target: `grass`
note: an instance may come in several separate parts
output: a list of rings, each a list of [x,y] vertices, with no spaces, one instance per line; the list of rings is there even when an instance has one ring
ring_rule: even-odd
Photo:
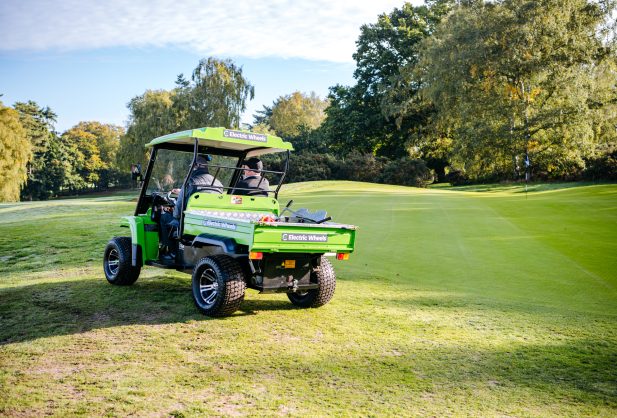
[[[106,284],[101,269],[102,250],[109,237],[127,233],[117,226],[119,217],[135,209],[131,195],[0,205],[0,415],[37,416],[108,415],[200,416],[211,415],[372,416],[459,415],[484,416],[616,416],[617,407],[617,185],[581,185],[567,188],[539,186],[526,196],[516,187],[478,191],[454,188],[428,190],[347,182],[321,182],[290,185],[280,199],[294,198],[296,207],[327,208],[335,220],[359,224],[357,250],[348,262],[334,262],[339,279],[333,302],[316,310],[294,309],[283,295],[260,295],[250,290],[240,312],[229,318],[213,320],[199,315],[191,304],[189,275],[147,268],[134,286],[123,289]]]

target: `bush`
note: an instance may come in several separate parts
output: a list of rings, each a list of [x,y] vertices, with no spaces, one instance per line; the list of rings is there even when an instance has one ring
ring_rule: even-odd
[[[390,184],[410,186],[421,187],[426,187],[434,181],[434,174],[426,165],[425,161],[418,159],[413,159],[406,157],[401,158],[401,159],[390,161],[385,167],[380,180],[384,183]]]
[[[292,154],[289,163],[289,170],[285,179],[285,183],[309,181],[339,179],[333,176],[333,172],[339,171],[339,161],[334,157],[328,154],[320,154],[308,152],[298,154]],[[283,171],[286,158],[285,154],[277,154],[273,155],[263,156],[264,168],[275,171]]]
[[[388,160],[383,157],[376,157],[371,154],[363,154],[357,151],[352,151],[345,159],[339,162],[337,171],[333,174],[337,179],[357,181],[376,182],[380,177]]]
[[[290,170],[288,174],[288,182],[295,182],[312,181],[323,180],[328,180],[333,179],[332,174],[332,168],[337,168],[338,165],[335,157],[328,154],[319,154],[306,152],[298,155],[292,155],[290,162]]]
[[[583,174],[586,179],[595,180],[617,180],[617,151],[611,152],[613,153],[603,155],[587,162],[587,168]]]
[[[449,183],[454,186],[470,184],[470,180],[467,176],[463,170],[457,169],[452,169],[445,175],[445,181]]]

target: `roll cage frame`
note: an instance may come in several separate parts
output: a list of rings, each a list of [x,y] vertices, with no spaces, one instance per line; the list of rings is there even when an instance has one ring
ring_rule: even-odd
[[[240,178],[242,171],[242,166],[248,154],[253,151],[267,149],[269,147],[258,147],[242,150],[233,150],[217,148],[203,145],[199,145],[199,139],[195,137],[193,146],[187,144],[167,143],[157,144],[152,147],[151,154],[144,178],[139,198],[134,215],[137,216],[145,214],[152,204],[152,195],[147,195],[147,190],[157,156],[158,150],[164,149],[167,150],[188,152],[193,151],[193,157],[191,165],[183,182],[182,189],[186,190],[190,175],[196,164],[198,155],[203,154],[208,154],[232,157],[238,157],[238,162],[236,167],[208,164],[208,168],[216,168],[211,185],[212,187],[221,169],[227,169],[234,170],[229,186],[223,186],[223,190],[228,194],[232,194],[232,190],[240,190],[247,191],[256,189],[247,189],[235,187]],[[260,190],[261,193],[273,194],[275,199],[278,199],[278,194],[289,168],[290,151],[287,150],[283,171],[263,170],[250,170],[256,172],[282,175],[275,190],[266,191]],[[179,229],[179,237],[183,236],[185,202],[189,199],[183,199],[183,201],[176,203],[181,205],[181,215]]]

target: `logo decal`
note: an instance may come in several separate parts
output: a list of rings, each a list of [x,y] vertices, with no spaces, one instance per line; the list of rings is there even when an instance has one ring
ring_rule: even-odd
[[[328,242],[328,234],[299,234],[283,233],[281,237],[282,241],[291,242]]]
[[[224,130],[223,135],[224,137],[251,141],[262,142],[267,142],[267,136],[262,134],[249,133],[231,130]]]
[[[203,226],[221,229],[231,230],[235,231],[237,229],[237,225],[233,223],[232,223],[217,221],[207,219],[202,222]]]

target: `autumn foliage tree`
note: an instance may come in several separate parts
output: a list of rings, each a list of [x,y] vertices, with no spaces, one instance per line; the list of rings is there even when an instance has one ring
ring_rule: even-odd
[[[19,113],[13,109],[5,106],[0,101],[0,201],[9,202],[19,201],[20,195],[20,191],[27,179],[27,166],[31,158],[32,154],[30,141],[28,140],[27,133],[20,122]]]
[[[89,122],[81,122],[62,134],[62,140],[67,147],[72,163],[72,177],[74,181],[71,187],[75,189],[90,188],[106,188],[116,169],[116,156],[119,146],[121,137],[124,133],[123,127],[91,121]]]

